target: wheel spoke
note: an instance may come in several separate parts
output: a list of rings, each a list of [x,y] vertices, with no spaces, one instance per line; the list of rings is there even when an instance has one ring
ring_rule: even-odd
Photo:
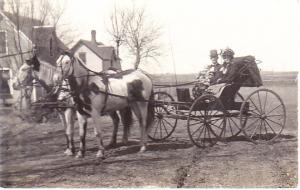
[[[200,121],[195,123],[189,124],[191,126],[203,123],[204,122]]]
[[[273,134],[277,134],[276,133],[269,123],[267,122],[269,121],[265,120],[266,123],[273,132]]]
[[[170,126],[173,128],[173,126],[170,122],[165,119],[162,120],[164,121]]]
[[[283,116],[285,115],[279,114],[278,115],[276,114],[274,115],[269,115],[266,117],[272,117]]]
[[[258,109],[256,105],[251,98],[251,96],[249,99],[252,103],[258,112],[261,114],[260,110]]]
[[[263,112],[262,108],[262,104],[261,103],[259,91],[258,90],[257,94],[259,102],[259,105],[261,113]]]
[[[202,134],[203,130],[203,128],[204,128],[206,127],[201,128],[201,127],[205,125],[203,124],[195,130],[195,131],[190,135],[195,136],[193,135],[201,129],[202,129],[200,132],[200,136]]]
[[[258,121],[259,120],[261,119],[257,119],[249,125],[246,127],[248,128]]]
[[[210,129],[207,129],[208,138],[208,142],[209,140],[211,144],[211,139],[212,141],[210,133]],[[205,140],[205,139],[204,138],[204,140]]]
[[[237,133],[238,132],[241,130],[237,123],[231,118],[229,116],[228,120],[229,128],[230,128],[231,136],[235,135],[236,133],[234,131],[234,126],[238,129]],[[233,122],[233,126],[232,124]]]
[[[268,134],[268,130],[267,129],[265,120],[263,120],[264,128],[265,128],[266,136]]]
[[[231,134],[232,137],[234,135],[231,123],[230,121],[228,122]],[[225,136],[225,131],[224,133],[224,138]],[[230,119],[231,119],[231,118],[230,117]],[[229,120],[229,119],[228,118],[228,120]]]
[[[162,138],[162,132],[161,119],[160,121],[160,126],[159,124],[160,128],[160,138]]]
[[[265,119],[268,120],[282,127],[282,124],[274,121],[268,118]]]
[[[219,126],[214,124],[210,124],[212,125],[219,129],[221,129],[223,128]],[[223,121],[222,121],[221,124],[225,122]]]
[[[279,107],[283,105],[281,104],[280,104],[266,114],[264,115],[267,115],[277,109]]]
[[[211,123],[214,124],[221,120],[225,120],[222,118],[220,118],[216,120],[210,120],[215,122]]]
[[[264,103],[264,107],[263,107],[265,111],[265,109],[267,101],[267,97],[268,93],[269,92],[265,91],[266,93],[266,95]]]
[[[259,141],[261,138],[261,130],[262,124],[262,120],[260,120],[259,131]]]
[[[249,137],[252,138],[254,134],[255,134],[258,127],[258,126],[257,124],[251,136]],[[261,120],[260,121],[261,123]]]
[[[258,115],[262,114],[258,111],[257,113],[256,109],[257,110],[255,107],[251,106],[248,108],[254,108],[252,109],[247,110],[257,115]]]
[[[197,139],[198,141],[199,139],[201,136],[201,135],[205,129],[205,125],[204,127],[202,127]],[[200,126],[197,130],[192,133],[192,135],[193,137],[195,133],[200,130]],[[202,126],[203,126],[203,125],[202,124]]]
[[[205,126],[204,129],[204,135],[203,139],[205,142],[206,132],[207,130]],[[202,141],[201,140],[201,136],[199,135],[197,139],[198,140]],[[205,146],[204,142],[203,143]]]
[[[231,118],[229,118],[239,130],[240,130],[240,128],[238,124]]]
[[[169,133],[162,119],[162,123],[166,133],[167,135]]]

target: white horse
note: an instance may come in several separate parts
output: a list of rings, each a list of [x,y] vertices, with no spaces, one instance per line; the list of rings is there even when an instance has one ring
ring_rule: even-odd
[[[98,120],[100,115],[129,107],[132,109],[139,121],[141,134],[141,145],[140,152],[144,152],[146,150],[147,136],[147,130],[153,122],[154,116],[154,107],[152,102],[153,86],[151,78],[141,71],[139,70],[129,70],[110,76],[93,72],[89,70],[77,59],[69,54],[65,54],[59,58],[58,65],[62,73],[62,79],[66,78],[69,80],[71,89],[74,94],[74,100],[78,106],[78,111],[81,115],[78,117],[79,123],[84,131],[87,129],[81,125],[85,122],[87,115],[90,115],[96,123],[95,133],[99,143],[99,149],[97,153],[97,157],[104,157],[104,149],[103,145],[101,125]],[[84,140],[80,144],[84,144]]]
[[[67,144],[67,147],[64,153],[69,156],[74,155],[75,151],[74,140],[74,132],[75,112],[78,117],[83,117],[76,110],[74,101],[70,93],[70,87],[67,80],[63,80],[55,89],[51,88],[56,85],[60,75],[60,71],[57,70],[56,67],[46,63],[41,64],[35,55],[32,59],[26,61],[19,69],[15,81],[14,79],[13,88],[18,89],[23,88],[29,85],[32,85],[32,81],[35,79],[46,91],[52,97],[46,97],[49,98],[53,101],[63,101],[64,105],[68,105],[70,107],[62,108],[57,108],[58,113],[64,128],[65,128],[65,132]],[[120,110],[121,119],[124,126],[123,138],[123,142],[125,145],[128,141],[128,137],[129,129],[132,123],[131,114],[131,110],[127,108]],[[120,119],[116,112],[111,112],[110,116],[113,122],[114,128],[112,137],[108,147],[114,147],[116,143],[118,127]],[[81,140],[85,135],[85,131],[80,127],[79,133]],[[86,128],[87,122],[86,120],[84,123],[79,124],[85,128]],[[82,157],[84,155],[81,150],[77,157]],[[129,117],[125,116],[129,115]]]

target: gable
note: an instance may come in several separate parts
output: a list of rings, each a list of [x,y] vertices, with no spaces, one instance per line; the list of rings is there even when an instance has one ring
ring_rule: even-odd
[[[113,58],[115,54],[114,53],[114,48],[111,46],[106,46],[101,43],[97,44],[95,44],[92,42],[85,40],[80,40],[71,48],[71,52],[73,53],[81,46],[85,46],[96,55],[103,60],[109,61]],[[103,45],[98,45],[101,44]]]
[[[96,72],[101,72],[104,68],[104,60],[103,60],[98,56],[91,50],[87,47],[83,45],[79,45],[73,53],[75,57],[80,58],[79,55],[79,54],[84,52],[86,57],[85,56],[86,61],[85,65],[88,69],[93,71]],[[83,61],[82,59],[81,61]]]

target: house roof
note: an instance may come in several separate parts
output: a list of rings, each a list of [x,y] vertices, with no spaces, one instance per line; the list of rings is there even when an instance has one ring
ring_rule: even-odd
[[[28,17],[20,16],[19,19],[20,26],[20,30],[26,35],[31,42],[34,42],[34,37],[33,32],[34,28],[35,30],[39,28],[39,27],[46,28],[47,26],[43,26],[42,22],[41,21],[37,19],[33,19]],[[6,11],[2,11],[5,16],[16,26],[17,26],[17,16],[11,13]],[[60,48],[64,49],[68,49],[66,45],[58,38],[57,39],[57,43],[58,43]],[[52,27],[53,26],[48,26],[50,27]]]
[[[94,43],[90,41],[80,39],[71,49],[71,52],[74,53],[80,45],[84,45],[90,49],[92,51],[99,57],[104,60],[110,60],[114,55],[115,57],[114,47],[110,46],[106,46],[102,43],[101,42],[97,42],[97,44]]]
[[[33,40],[33,34],[32,36],[33,30],[33,26],[41,26],[42,24],[42,22],[36,19],[32,19],[28,17],[19,16],[19,23],[20,29],[32,42]],[[17,16],[9,12],[3,11],[3,12],[12,23],[16,26],[18,25],[17,22]]]

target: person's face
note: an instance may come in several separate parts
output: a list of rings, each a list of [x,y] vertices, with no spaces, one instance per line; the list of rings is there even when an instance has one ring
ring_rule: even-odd
[[[218,59],[218,57],[211,57],[211,60],[213,64],[216,64]]]
[[[223,56],[224,63],[230,63],[232,59],[232,57],[230,56]]]

